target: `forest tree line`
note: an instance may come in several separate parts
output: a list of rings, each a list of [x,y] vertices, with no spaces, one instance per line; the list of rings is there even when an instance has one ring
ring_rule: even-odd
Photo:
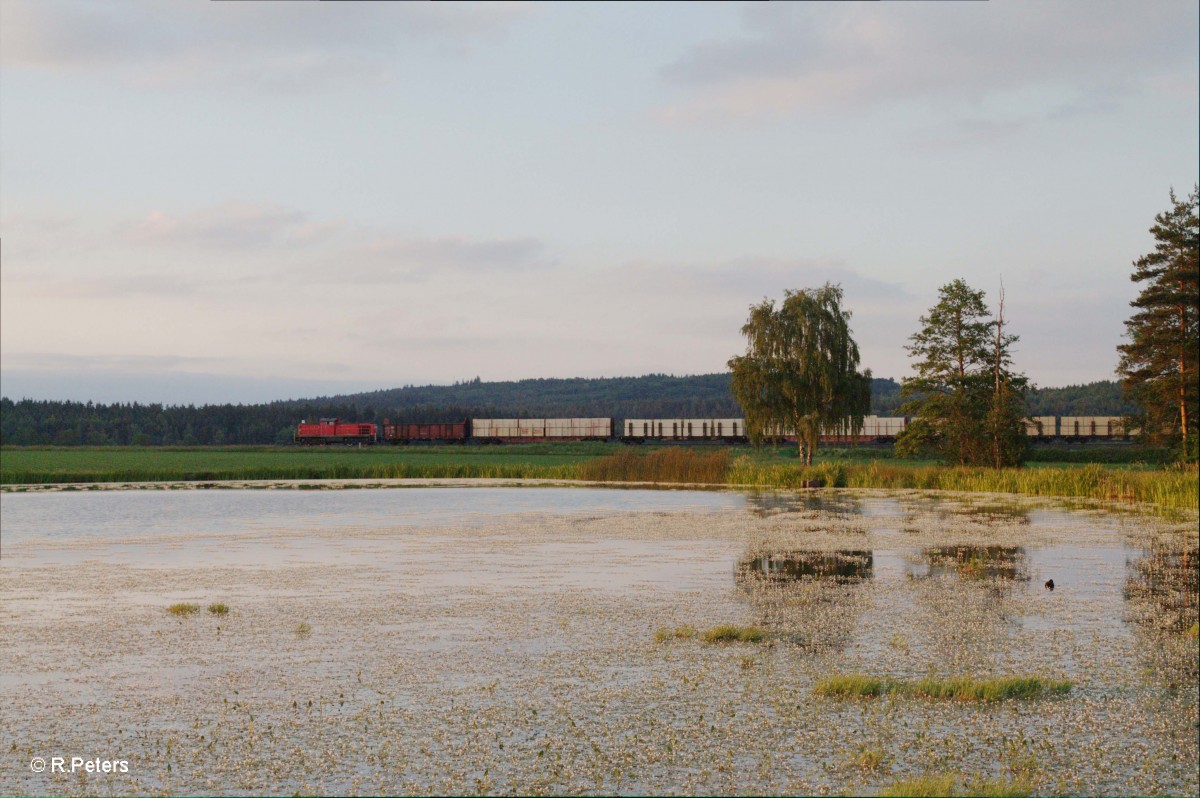
[[[469,417],[611,417],[620,422],[627,418],[726,418],[743,416],[730,390],[729,373],[681,377],[664,375],[602,379],[541,379],[512,382],[467,381],[451,386],[415,386],[360,394],[249,405],[170,406],[133,403],[100,404],[62,401],[0,399],[0,445],[142,445],[151,446],[291,444],[295,427],[300,420],[331,417],[368,422],[390,420],[418,422],[453,421]],[[1124,415],[1134,408],[1121,400],[1121,385],[1111,380],[1086,385],[1032,390],[1026,399],[1029,415]],[[883,416],[900,415],[900,386],[895,380],[876,378],[872,380],[871,413]]]

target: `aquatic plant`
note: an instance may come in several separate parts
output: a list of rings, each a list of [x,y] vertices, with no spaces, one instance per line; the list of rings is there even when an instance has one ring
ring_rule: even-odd
[[[661,628],[655,631],[655,640],[660,643],[668,641],[672,639],[688,639],[696,637],[698,630],[694,627],[689,625],[685,625],[674,628],[676,629]]]
[[[218,616],[226,616],[229,612],[229,607],[223,603],[214,603],[207,606],[208,613]]]
[[[875,697],[883,694],[887,686],[883,679],[857,674],[830,677],[818,681],[813,690],[815,694],[830,697]]]
[[[748,642],[757,643],[766,638],[766,632],[760,627],[731,625],[726,624],[711,628],[701,633],[701,640],[710,643],[733,642]]]
[[[914,682],[879,678],[858,674],[829,677],[818,681],[813,688],[815,694],[830,697],[876,697],[886,694],[919,698],[968,701],[994,701],[1037,698],[1046,695],[1062,695],[1068,693],[1074,685],[1068,680],[1043,679],[1038,677],[1008,677],[977,679],[971,677],[943,678],[931,677]]]
[[[199,612],[200,608],[199,604],[189,603],[177,603],[167,607],[167,612],[173,615],[182,617],[191,615]]]
[[[896,781],[879,793],[883,796],[902,798],[924,796],[952,796],[956,794],[957,780],[953,774],[926,774],[920,776]]]

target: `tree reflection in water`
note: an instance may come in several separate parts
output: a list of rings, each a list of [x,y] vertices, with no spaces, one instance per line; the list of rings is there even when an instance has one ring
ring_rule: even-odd
[[[909,578],[926,578],[944,576],[955,576],[962,580],[983,581],[997,580],[997,587],[1004,587],[1004,582],[1019,581],[1025,582],[1030,580],[1027,555],[1023,547],[962,545],[958,546],[931,547],[923,549],[923,562],[909,571]]]
[[[873,578],[874,563],[873,552],[868,550],[807,551],[794,550],[785,552],[761,552],[745,558],[736,566],[735,581],[748,596],[758,616],[758,623],[776,634],[804,647],[817,650],[842,649],[849,641],[866,599],[861,593],[861,586]]]
[[[1146,551],[1145,556],[1128,561],[1124,596],[1127,602],[1128,617],[1135,625],[1145,659],[1158,680],[1173,687],[1195,684],[1200,676],[1200,655],[1197,650],[1198,612],[1200,585],[1200,563],[1196,544],[1174,545],[1156,542]]]

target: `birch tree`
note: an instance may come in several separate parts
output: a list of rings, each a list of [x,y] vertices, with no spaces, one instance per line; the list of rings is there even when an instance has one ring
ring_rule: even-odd
[[[810,464],[822,429],[859,431],[870,404],[870,372],[859,373],[859,351],[849,327],[850,312],[841,309],[843,293],[840,287],[826,283],[822,288],[786,292],[779,307],[770,299],[751,307],[749,317],[741,331],[747,340],[747,354],[729,359],[732,391],[745,413],[747,435],[757,445],[767,439],[777,440],[790,433],[795,435],[802,464]]]

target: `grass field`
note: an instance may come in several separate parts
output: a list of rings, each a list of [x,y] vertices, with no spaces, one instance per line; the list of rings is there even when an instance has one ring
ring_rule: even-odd
[[[810,486],[973,491],[1088,498],[1147,503],[1169,508],[1196,509],[1199,500],[1196,467],[1159,466],[1140,462],[1032,463],[1027,468],[999,470],[940,466],[932,462],[892,459],[889,451],[869,448],[821,450],[813,467],[799,468],[794,448],[631,446],[603,443],[549,443],[506,446],[351,447],[60,447],[7,447],[0,450],[0,484],[247,480],[441,478],[578,479],[597,481],[669,482],[796,488]]]

